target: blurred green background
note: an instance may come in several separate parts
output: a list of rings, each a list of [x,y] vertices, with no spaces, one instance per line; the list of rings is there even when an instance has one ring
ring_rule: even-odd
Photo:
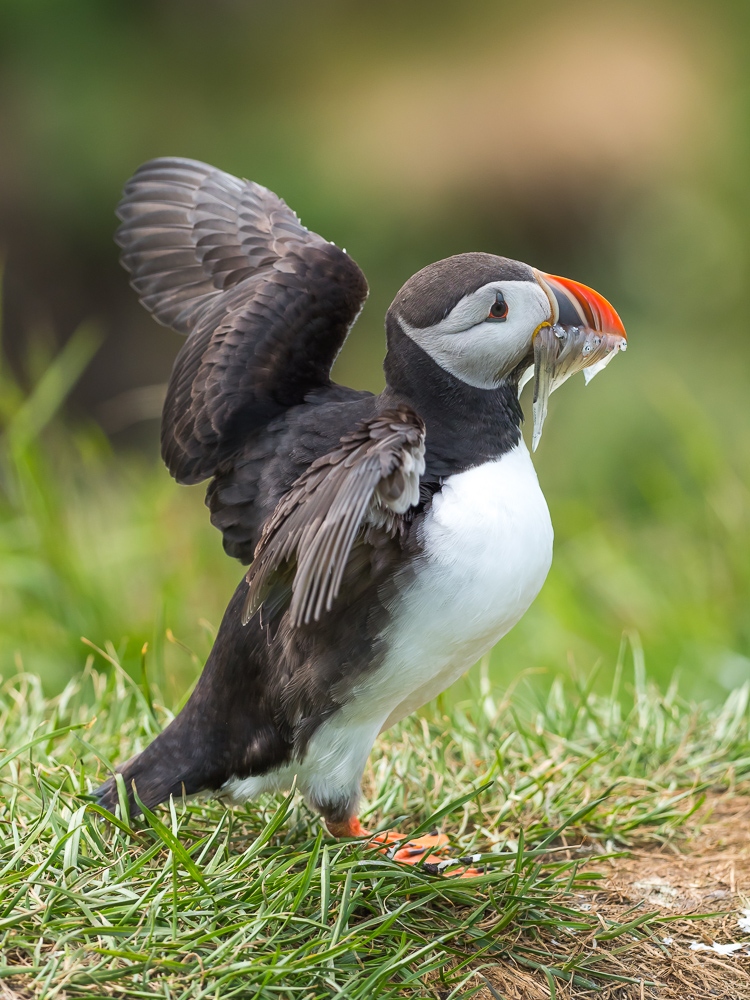
[[[491,675],[503,687],[523,670],[612,672],[623,633],[639,634],[650,672],[665,682],[679,669],[684,691],[713,698],[750,677],[750,339],[746,320],[750,233],[750,6],[743,2],[539,3],[304,0],[1,0],[0,5],[0,249],[6,257],[0,385],[0,673],[38,671],[51,694],[83,667],[91,643],[115,649],[137,671],[144,642],[151,672],[175,698],[195,676],[242,568],[225,557],[202,503],[203,488],[178,488],[158,463],[158,410],[179,337],[155,324],[138,305],[117,262],[113,212],[122,185],[141,161],[159,155],[190,155],[262,183],[281,194],[309,227],[348,249],[369,277],[371,297],[336,367],[337,380],[376,391],[382,386],[383,314],[397,289],[415,270],[443,256],[478,249],[507,255],[590,284],[613,301],[628,329],[630,350],[585,390],[580,377],[555,394],[536,463],[556,529],[556,559],[535,607],[491,655]]]

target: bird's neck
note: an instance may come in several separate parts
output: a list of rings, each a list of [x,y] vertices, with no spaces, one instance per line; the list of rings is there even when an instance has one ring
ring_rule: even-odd
[[[387,386],[379,398],[380,408],[386,408],[401,402],[410,405],[426,423],[426,477],[441,478],[496,459],[517,446],[521,438],[520,427],[523,417],[518,398],[517,380],[510,379],[494,389],[482,389],[471,386],[444,370],[418,345],[399,330],[388,330],[389,345],[384,364]]]

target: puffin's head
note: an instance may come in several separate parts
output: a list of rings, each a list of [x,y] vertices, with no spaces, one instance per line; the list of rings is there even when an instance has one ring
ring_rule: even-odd
[[[421,347],[440,367],[471,386],[491,390],[510,378],[517,382],[520,390],[533,374],[535,378],[533,448],[539,443],[549,395],[574,373],[583,369],[587,383],[620,350],[627,348],[624,325],[611,305],[594,290],[576,282],[544,273],[523,263],[484,253],[465,253],[431,264],[410,278],[400,290],[389,309],[387,327],[392,331],[394,320],[401,332]]]

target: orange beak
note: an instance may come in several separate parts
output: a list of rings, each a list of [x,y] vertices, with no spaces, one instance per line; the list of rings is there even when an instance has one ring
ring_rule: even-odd
[[[572,280],[535,271],[535,276],[550,301],[551,319],[537,328],[533,336],[534,359],[533,450],[538,446],[547,412],[549,395],[573,374],[583,370],[586,383],[607,365],[618,352],[627,349],[627,339],[622,321],[610,303],[594,289]]]
[[[602,295],[586,285],[563,277],[537,272],[537,274],[549,288],[555,301],[553,305],[553,321],[563,326],[584,326],[599,333],[615,335],[627,339],[625,329],[619,316],[611,304]],[[556,304],[558,315],[554,316]]]

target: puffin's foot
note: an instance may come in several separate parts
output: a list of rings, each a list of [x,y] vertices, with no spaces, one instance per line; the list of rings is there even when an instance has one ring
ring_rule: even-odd
[[[326,825],[331,835],[337,838],[358,838],[369,837],[373,843],[383,844],[385,848],[406,839],[406,835],[395,831],[386,831],[373,835],[363,827],[357,817],[352,817],[342,821],[336,821],[326,820]],[[406,864],[415,864],[424,859],[425,852],[431,848],[440,847],[448,843],[448,837],[438,834],[414,839],[409,841],[392,855],[394,859]],[[430,855],[429,861],[441,861],[442,857]]]
[[[404,846],[400,848],[392,855],[393,859],[405,864],[416,864],[422,862],[424,866],[431,874],[462,878],[474,877],[485,873],[477,868],[470,864],[471,858],[452,859],[447,853],[445,847],[449,842],[447,836],[435,834],[408,841]],[[432,848],[438,850],[440,854],[431,854],[425,853]],[[461,862],[467,862],[463,867],[454,867]]]
[[[448,843],[448,837],[443,834],[433,834],[409,840],[392,855],[393,859],[403,864],[414,865],[420,863],[436,865],[445,860],[444,848]],[[427,853],[432,849],[436,849],[441,853]]]
[[[361,825],[357,817],[352,817],[340,822],[326,820],[326,825],[330,833],[337,838],[350,838],[371,837],[372,842],[382,844],[381,853],[385,853],[391,845],[397,844],[403,840],[407,841],[390,856],[401,864],[415,865],[421,862],[430,873],[462,878],[473,877],[484,873],[480,870],[470,865],[448,871],[444,870],[454,860],[446,856],[446,847],[449,842],[448,837],[443,834],[434,834],[407,840],[405,835],[395,831],[388,831],[372,836]],[[434,850],[440,853],[427,853]]]

